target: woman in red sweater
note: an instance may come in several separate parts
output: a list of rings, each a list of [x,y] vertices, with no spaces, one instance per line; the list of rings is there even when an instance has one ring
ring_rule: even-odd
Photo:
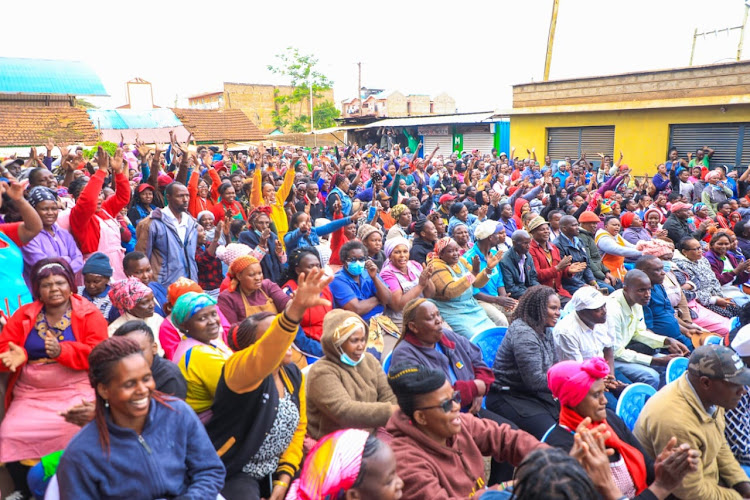
[[[94,304],[75,294],[73,272],[68,263],[58,257],[39,260],[32,269],[31,278],[35,301],[20,308],[10,319],[0,334],[0,371],[11,371],[5,400],[6,414],[0,426],[0,461],[9,463],[38,458],[64,448],[80,427],[65,422],[58,414],[83,401],[93,400],[94,394],[88,379],[88,356],[94,346],[107,338],[107,322]]]
[[[70,191],[77,200],[70,213],[70,223],[71,229],[85,260],[95,252],[101,252],[108,256],[113,269],[113,280],[126,279],[122,264],[125,252],[122,246],[121,227],[115,216],[128,205],[131,195],[130,185],[127,175],[123,173],[123,155],[120,147],[111,159],[108,153],[99,147],[97,155],[98,170],[88,182],[80,179],[73,182],[70,187]],[[115,195],[104,201],[103,186],[106,178],[111,167],[116,188]]]
[[[321,269],[320,257],[318,253],[313,247],[300,247],[290,252],[288,260],[289,265],[286,274],[287,281],[281,289],[290,296],[298,289],[297,279],[301,273],[308,275],[312,269]],[[321,294],[321,297],[329,301],[329,305],[321,305],[307,309],[300,323],[300,325],[306,336],[319,342],[322,334],[324,316],[332,310],[333,297],[331,291],[327,285]]]

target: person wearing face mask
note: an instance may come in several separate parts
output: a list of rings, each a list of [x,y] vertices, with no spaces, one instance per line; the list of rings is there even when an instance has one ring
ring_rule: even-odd
[[[365,350],[369,331],[367,324],[356,313],[340,309],[333,309],[324,319],[321,342],[325,356],[312,365],[308,375],[308,408],[308,434],[315,439],[319,439],[325,435],[341,429],[350,428],[374,429],[384,427],[393,412],[397,409],[395,396],[389,386],[384,372],[378,360]]]
[[[378,268],[372,260],[367,258],[367,249],[360,241],[350,241],[343,245],[340,251],[340,259],[344,266],[335,276],[330,286],[334,299],[334,306],[357,314],[367,321],[374,316],[382,314],[385,306],[389,305],[391,298],[391,292],[378,275]]]

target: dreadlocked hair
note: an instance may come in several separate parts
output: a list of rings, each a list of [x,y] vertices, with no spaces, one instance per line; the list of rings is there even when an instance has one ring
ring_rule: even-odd
[[[114,369],[121,360],[132,355],[143,355],[140,345],[135,340],[125,337],[113,337],[105,340],[93,348],[88,358],[89,366],[89,381],[96,394],[95,420],[102,448],[109,456],[110,448],[109,434],[106,419],[106,402],[97,391],[99,384],[106,385],[110,383],[114,375]],[[171,409],[171,406],[166,402],[172,399],[157,391],[152,391],[151,397],[158,402]]]
[[[313,247],[298,247],[289,252],[287,261],[288,265],[284,277],[283,282],[291,280],[296,282],[298,278],[298,274],[296,268],[305,256],[312,255],[318,259],[319,265],[321,260],[318,250]]]
[[[372,433],[367,439],[364,446],[360,468],[359,473],[354,483],[351,488],[357,488],[362,484],[367,473],[367,465],[368,459],[377,453],[383,445],[383,442],[374,435]]]
[[[227,345],[235,352],[243,350],[256,342],[258,338],[258,327],[262,321],[270,317],[274,317],[277,315],[267,311],[254,314],[248,317],[241,322],[231,327],[227,336]]]
[[[590,478],[577,461],[559,448],[547,448],[533,451],[523,461],[516,471],[515,477],[516,483],[513,496],[513,500],[533,500],[541,498],[549,500],[584,500],[601,498]]]
[[[539,333],[544,332],[545,325],[547,317],[547,310],[549,297],[556,294],[555,290],[547,286],[541,285],[529,287],[519,300],[512,317],[514,321],[518,319],[522,320],[533,329]]]

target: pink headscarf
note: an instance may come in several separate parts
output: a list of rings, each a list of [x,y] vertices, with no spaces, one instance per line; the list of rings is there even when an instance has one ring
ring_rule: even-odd
[[[636,244],[636,249],[646,255],[652,255],[659,258],[664,255],[673,254],[674,250],[673,246],[669,243],[663,240],[653,239],[654,240],[640,241]]]
[[[138,279],[134,277],[130,277],[124,280],[119,280],[110,284],[110,290],[108,294],[113,305],[122,313],[132,309],[137,305],[138,301],[142,299],[153,291]]]
[[[671,206],[671,212],[673,213],[679,210],[684,209],[691,209],[693,208],[691,204],[680,202],[676,202],[678,203],[673,203]]]
[[[547,373],[548,385],[554,397],[558,399],[562,405],[570,407],[578,405],[585,397],[594,383],[609,374],[609,366],[603,358],[595,357],[581,363],[576,361],[563,361],[552,366]]]
[[[360,472],[365,444],[369,436],[369,432],[358,429],[347,429],[337,431],[322,438],[311,451],[301,471],[300,478],[293,482],[286,497],[289,500],[320,500],[326,498],[338,498],[338,494],[351,488],[355,483]]]

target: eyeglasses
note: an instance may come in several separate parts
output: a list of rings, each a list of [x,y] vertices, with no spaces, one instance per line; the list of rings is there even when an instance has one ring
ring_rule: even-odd
[[[438,405],[426,407],[418,408],[414,410],[426,410],[438,408],[442,409],[444,413],[449,413],[453,408],[453,403],[461,404],[461,396],[459,391],[455,391],[452,398],[447,400],[442,403]]]
[[[685,248],[682,250],[687,251],[691,251],[702,250],[702,247],[700,246],[693,248]]]

